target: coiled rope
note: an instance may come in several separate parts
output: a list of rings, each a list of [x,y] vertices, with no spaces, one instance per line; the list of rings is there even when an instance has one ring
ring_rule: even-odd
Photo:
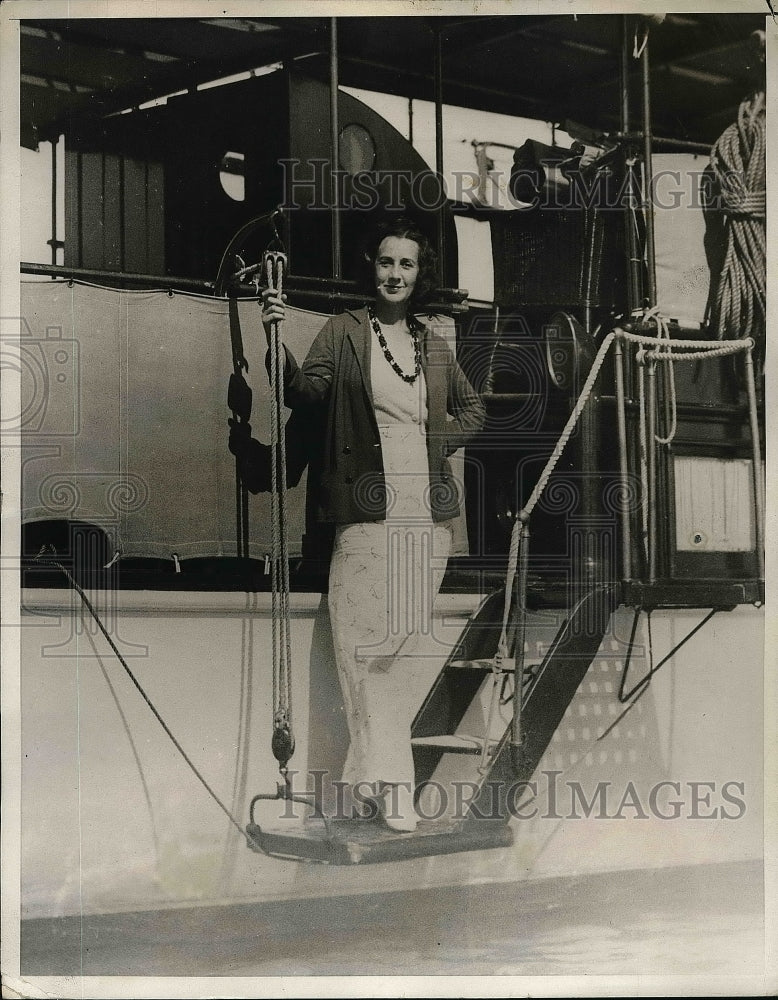
[[[725,216],[726,253],[718,281],[711,319],[712,328],[719,340],[739,338],[747,333],[755,338],[759,351],[763,356],[766,312],[766,241],[765,218],[766,184],[766,136],[765,95],[761,92],[741,102],[736,121],[725,130],[713,146],[711,153],[711,167],[716,178]]]
[[[280,322],[271,324],[270,347],[271,423],[271,591],[273,694],[273,729],[271,747],[282,774],[286,775],[288,762],[294,751],[294,739],[292,726],[290,595],[286,495],[286,454],[283,412],[283,375],[286,361]],[[280,252],[268,251],[264,259],[268,287],[282,295],[286,256]]]

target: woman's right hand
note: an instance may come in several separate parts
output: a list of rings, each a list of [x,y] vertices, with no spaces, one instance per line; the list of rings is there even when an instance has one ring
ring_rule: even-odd
[[[285,320],[286,316],[286,312],[285,305],[288,297],[283,293],[279,294],[275,289],[267,288],[262,291],[262,308],[261,317],[267,340],[270,346],[271,329],[274,322],[281,322]]]

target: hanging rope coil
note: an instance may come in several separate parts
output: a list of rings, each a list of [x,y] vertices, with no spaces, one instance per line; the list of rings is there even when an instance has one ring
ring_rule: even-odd
[[[766,190],[766,135],[765,94],[760,92],[741,103],[736,122],[724,131],[712,148],[711,167],[716,179],[725,216],[724,229],[726,248],[711,315],[711,326],[719,340],[739,338],[745,334],[753,335],[763,357],[766,313],[766,239],[765,216]]]
[[[286,359],[282,336],[282,324],[277,321],[271,325],[270,346],[271,424],[271,591],[273,694],[273,730],[271,748],[282,774],[286,774],[288,762],[294,751],[294,739],[292,727],[291,648],[289,595],[290,591],[286,496],[286,452],[283,413],[283,377]],[[284,253],[269,251],[264,254],[263,262],[268,286],[281,296],[287,259]]]

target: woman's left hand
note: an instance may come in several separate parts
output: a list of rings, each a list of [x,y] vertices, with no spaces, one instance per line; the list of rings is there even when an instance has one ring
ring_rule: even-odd
[[[267,288],[262,293],[262,312],[261,317],[269,347],[270,343],[271,330],[273,322],[282,322],[286,317],[286,311],[285,306],[287,298],[285,294],[280,294],[274,289]]]

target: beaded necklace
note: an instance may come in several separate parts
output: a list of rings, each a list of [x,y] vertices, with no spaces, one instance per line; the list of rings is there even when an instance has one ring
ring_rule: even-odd
[[[421,369],[421,353],[419,335],[417,323],[413,317],[408,317],[409,331],[413,341],[414,351],[414,362],[415,370],[412,375],[407,375],[397,363],[388,347],[387,342],[373,308],[368,306],[368,318],[374,331],[377,336],[379,344],[387,361],[399,377],[408,384],[413,384],[418,377]]]

